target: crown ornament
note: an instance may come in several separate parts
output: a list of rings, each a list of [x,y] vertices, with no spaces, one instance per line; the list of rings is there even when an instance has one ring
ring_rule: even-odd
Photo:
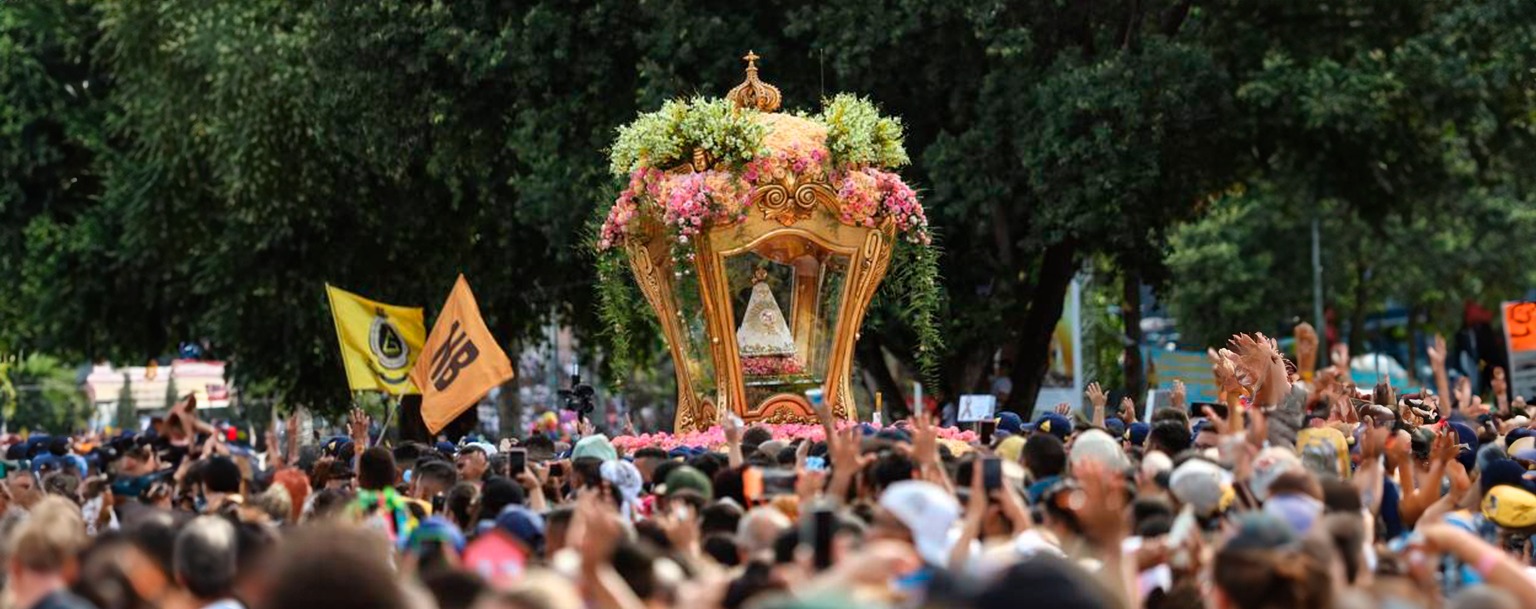
[[[755,63],[760,57],[750,50],[743,58],[747,63],[745,80],[730,91],[726,96],[739,108],[751,108],[763,112],[775,112],[780,109],[781,99],[781,94],[778,88],[760,80],[758,76],[758,68]]]

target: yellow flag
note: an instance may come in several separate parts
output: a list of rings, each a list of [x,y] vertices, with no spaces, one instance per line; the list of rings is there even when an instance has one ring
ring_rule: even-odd
[[[511,378],[514,373],[510,360],[488,331],[466,280],[460,275],[433,327],[424,349],[425,356],[418,360],[411,373],[412,380],[422,391],[422,418],[430,433],[436,434],[455,418],[472,406],[491,389]]]
[[[350,388],[354,391],[380,390],[395,395],[419,393],[417,387],[410,379],[409,372],[421,352],[426,335],[422,309],[382,304],[326,284],[327,294],[334,320],[342,359]]]

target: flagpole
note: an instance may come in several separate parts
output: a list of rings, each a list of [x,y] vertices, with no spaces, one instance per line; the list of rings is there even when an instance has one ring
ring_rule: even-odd
[[[399,406],[399,399],[395,396],[386,393],[384,402],[386,406],[386,410],[378,439],[372,443],[375,447],[384,441],[384,436],[388,429],[393,419],[394,413]]]

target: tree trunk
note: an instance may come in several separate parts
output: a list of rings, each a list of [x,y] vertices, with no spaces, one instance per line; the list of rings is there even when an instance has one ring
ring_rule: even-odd
[[[905,394],[889,368],[884,353],[883,343],[876,332],[866,333],[857,341],[855,355],[858,363],[873,380],[875,385],[875,390],[881,393],[884,412],[882,418],[886,421],[894,421],[908,416],[905,405]]]
[[[514,377],[501,385],[497,401],[498,411],[500,420],[499,433],[501,438],[522,438],[526,433],[521,424],[523,407],[520,400],[518,379]]]
[[[1132,396],[1142,395],[1145,389],[1145,378],[1141,347],[1143,336],[1140,326],[1141,318],[1141,276],[1139,272],[1130,269],[1122,279],[1123,289],[1122,317],[1128,342],[1124,347],[1124,366],[1123,370],[1125,390]]]
[[[1011,334],[1016,358],[1011,376],[1013,391],[1004,408],[1025,415],[1031,414],[1043,379],[1050,362],[1050,342],[1056,325],[1064,310],[1064,298],[1077,269],[1075,242],[1065,241],[1049,246],[1044,253],[1032,294],[1027,298],[1020,298],[1017,306],[1019,323]]]

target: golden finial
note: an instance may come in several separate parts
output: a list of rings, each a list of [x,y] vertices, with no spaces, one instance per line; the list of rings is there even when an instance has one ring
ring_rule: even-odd
[[[760,57],[751,50],[742,58],[748,62],[745,80],[728,93],[727,98],[733,101],[737,108],[754,108],[763,112],[775,112],[780,108],[781,96],[778,88],[763,82],[758,78],[758,69],[755,63]]]

